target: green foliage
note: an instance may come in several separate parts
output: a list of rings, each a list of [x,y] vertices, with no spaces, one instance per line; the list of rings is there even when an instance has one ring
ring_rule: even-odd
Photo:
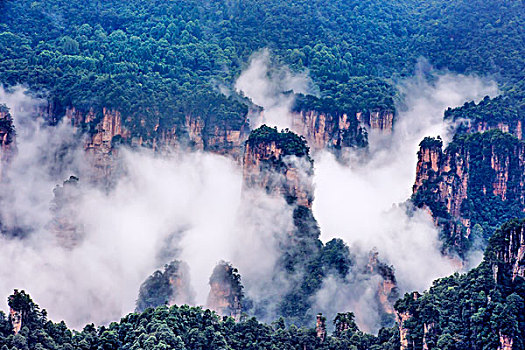
[[[409,75],[420,56],[427,57],[437,68],[448,68],[456,72],[490,74],[498,77],[506,91],[524,91],[517,83],[522,80],[525,54],[523,44],[524,8],[519,1],[466,1],[444,2],[440,0],[422,2],[408,1],[315,1],[293,0],[235,1],[215,0],[204,3],[196,0],[170,1],[152,1],[9,0],[0,2],[0,83],[10,86],[23,84],[48,97],[58,115],[69,105],[85,111],[91,108],[98,112],[104,107],[117,109],[123,113],[126,125],[134,135],[149,137],[158,123],[160,130],[183,122],[185,115],[191,114],[233,124],[243,124],[247,110],[246,103],[233,92],[228,98],[218,91],[230,88],[251,54],[263,48],[270,49],[277,65],[287,65],[294,71],[307,71],[320,92],[318,98],[299,99],[297,108],[314,108],[324,112],[350,114],[374,109],[393,110],[395,95],[393,83],[397,77]]]
[[[523,173],[523,165],[520,156],[525,148],[525,143],[510,135],[499,130],[491,130],[483,133],[463,134],[457,134],[442,154],[442,162],[447,157],[452,160],[450,164],[450,170],[446,173],[437,173],[429,168],[428,173],[429,177],[412,197],[413,203],[418,207],[427,206],[442,228],[441,239],[445,250],[452,250],[463,256],[476,239],[486,242],[498,226],[511,219],[524,217],[524,204],[522,200],[522,187],[520,183]],[[460,210],[460,216],[469,220],[474,234],[467,238],[462,224],[450,215],[440,195],[440,188],[446,176],[458,182],[457,172],[458,162],[465,162],[463,171],[468,171],[468,179],[466,197],[462,202]],[[494,157],[508,167],[505,198],[495,194],[492,185],[498,182],[492,162]],[[441,140],[426,137],[419,146],[428,148],[437,147],[436,151],[441,153]]]
[[[507,223],[495,232],[486,251],[484,260],[478,267],[465,274],[456,274],[435,281],[429,291],[422,295],[407,294],[395,304],[396,310],[410,315],[403,325],[408,331],[409,344],[416,344],[416,348],[421,348],[424,337],[429,349],[498,349],[500,333],[510,337],[514,340],[514,349],[523,349],[525,336],[525,281],[522,277],[512,278],[512,266],[502,269],[500,273],[505,274],[507,278],[499,278],[496,283],[494,270],[496,265],[502,263],[496,257],[508,251],[510,233],[514,230],[523,230],[525,220],[514,220]]]
[[[310,161],[309,148],[304,137],[296,134],[287,129],[280,132],[278,131],[277,127],[271,127],[264,125],[252,131],[246,143],[252,147],[261,144],[268,144],[275,143],[276,147],[281,150],[281,158],[286,156],[307,157]]]

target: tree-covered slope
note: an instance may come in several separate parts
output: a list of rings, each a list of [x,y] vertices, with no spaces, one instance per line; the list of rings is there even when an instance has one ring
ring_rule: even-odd
[[[151,130],[157,123],[164,128],[178,122],[187,114],[199,115],[212,114],[231,123],[241,123],[246,110],[239,97],[221,95],[220,89],[231,86],[251,54],[265,47],[270,49],[279,63],[288,65],[294,70],[307,70],[320,90],[320,101],[311,101],[312,106],[320,110],[346,112],[377,108],[392,109],[394,93],[392,77],[410,74],[416,61],[424,56],[439,68],[448,68],[458,72],[491,74],[507,87],[523,78],[523,31],[525,11],[521,1],[410,1],[288,1],[230,1],[214,0],[206,2],[192,0],[170,1],[79,1],[22,0],[0,2],[0,82],[5,85],[24,84],[49,96],[58,115],[67,105],[82,109],[108,107],[120,110],[126,117],[128,126],[137,133],[144,127]]]

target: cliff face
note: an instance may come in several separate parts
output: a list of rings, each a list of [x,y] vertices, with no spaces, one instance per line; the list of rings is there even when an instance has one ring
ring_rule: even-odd
[[[0,182],[5,174],[5,168],[8,164],[15,152],[15,131],[13,121],[8,108],[4,105],[0,105]]]
[[[335,115],[316,112],[318,111],[303,111],[292,114],[292,130],[305,137],[311,147],[316,150],[331,148],[340,149],[346,147],[364,147],[368,144],[366,129],[359,122],[355,116],[350,116],[346,114]]]
[[[464,131],[468,133],[485,132],[490,130],[497,129],[503,132],[511,134],[520,140],[524,139],[523,138],[524,131],[524,121],[518,120],[504,122],[490,123],[486,121],[482,121],[476,120],[477,121],[468,120],[463,123]]]
[[[243,145],[247,138],[250,131],[247,116],[241,124],[236,123],[233,125],[223,120],[217,120],[211,117],[205,118],[198,116],[194,116],[186,115],[183,125],[176,125],[167,129],[157,126],[153,140],[153,144],[154,148],[161,151],[175,147],[188,147],[192,149],[208,151],[219,154],[231,156],[235,159],[240,159],[243,151]]]
[[[308,153],[308,147],[304,139],[290,132],[280,132],[265,125],[253,132],[246,143],[243,164],[243,183],[245,188],[263,188],[268,194],[282,195],[289,203],[311,208],[313,197],[313,186],[311,178],[313,171],[313,165]]]
[[[395,301],[399,297],[399,293],[393,267],[387,265],[381,262],[378,257],[378,252],[372,251],[369,255],[369,260],[366,267],[369,274],[374,275],[378,275],[382,278],[377,287],[377,299],[380,310],[383,314],[394,316],[395,311],[393,306]]]
[[[525,143],[508,134],[504,134],[497,129],[481,134],[463,135],[455,139],[444,151],[440,139],[427,138],[421,142],[412,199],[416,206],[428,209],[433,216],[435,224],[443,229],[446,245],[462,255],[466,243],[475,226],[482,239],[486,239],[492,230],[502,222],[510,218],[523,216],[525,212]],[[491,211],[502,210],[506,215],[494,215]]]
[[[369,130],[375,130],[379,131],[383,133],[389,134],[393,131],[394,121],[394,112],[387,110],[373,110],[366,112],[358,112],[356,115],[357,120]]]
[[[407,294],[404,299],[405,305],[401,306],[396,304],[395,314],[396,322],[398,326],[399,330],[400,342],[400,350],[415,349],[415,343],[413,337],[410,336],[413,330],[409,328],[406,322],[418,317],[418,313],[416,308],[412,305],[406,305],[408,301],[408,303],[413,303],[417,305],[420,294],[414,291],[411,295]]]
[[[511,276],[512,281],[519,277],[525,278],[525,221],[520,223],[515,223],[504,226],[505,235],[500,235],[496,236],[491,240],[491,244],[494,248],[493,249],[494,256],[491,262],[496,283],[501,283],[505,276]]]
[[[239,321],[242,311],[242,301],[244,296],[242,291],[243,287],[240,281],[240,276],[237,270],[228,263],[224,262],[220,262],[214,269],[209,282],[210,286],[210,290],[207,301],[207,307],[215,311],[220,315],[233,317],[237,321]]]

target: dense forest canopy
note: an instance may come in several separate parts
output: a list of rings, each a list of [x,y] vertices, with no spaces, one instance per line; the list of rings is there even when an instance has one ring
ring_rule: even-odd
[[[504,255],[510,251],[514,252],[517,248],[512,241],[517,237],[523,237],[525,221],[513,220],[503,225],[491,239],[482,263],[467,274],[457,274],[437,280],[427,292],[407,294],[395,304],[397,311],[409,317],[401,324],[404,334],[402,338],[397,326],[381,329],[376,336],[360,332],[351,313],[338,313],[333,322],[335,329],[332,334],[326,334],[326,324],[317,324],[316,328],[287,326],[282,318],[270,324],[259,323],[255,318],[244,318],[238,323],[230,317],[220,317],[213,312],[198,307],[180,306],[149,308],[140,313],[132,313],[106,326],[96,327],[92,324],[85,326],[82,331],[70,331],[64,322],[54,323],[48,320],[46,311],[40,309],[24,291],[16,291],[8,300],[10,307],[23,314],[23,326],[18,334],[13,335],[11,321],[0,311],[0,344],[3,349],[218,349],[358,349],[391,350],[400,348],[400,341],[408,341],[407,349],[421,349],[424,343],[430,349],[450,349],[465,350],[497,348],[501,336],[513,338],[514,349],[524,349],[525,325],[525,279],[513,276],[512,267],[517,258]]]
[[[152,128],[156,123],[168,127],[180,121],[185,114],[214,114],[233,123],[239,123],[246,111],[244,101],[234,94],[227,97],[219,91],[229,89],[253,53],[263,48],[270,48],[276,64],[286,64],[296,71],[307,71],[320,90],[320,98],[309,102],[312,108],[334,112],[348,112],[378,108],[393,109],[396,77],[410,75],[416,62],[423,56],[437,67],[459,72],[494,76],[506,90],[511,90],[523,77],[524,59],[523,31],[525,11],[521,1],[402,1],[279,1],[271,0],[199,1],[193,0],[171,1],[79,1],[35,1],[1,1],[0,9],[0,82],[8,86],[23,84],[48,97],[58,112],[69,106],[81,109],[113,107],[129,116],[128,124],[134,132],[144,133],[143,128]]]

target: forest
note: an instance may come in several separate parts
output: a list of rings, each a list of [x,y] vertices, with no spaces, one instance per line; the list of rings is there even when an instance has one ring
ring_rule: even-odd
[[[261,178],[251,180],[269,195],[280,194],[290,212],[291,228],[276,240],[276,262],[268,280],[282,290],[261,299],[251,298],[246,291],[241,269],[222,259],[214,268],[208,284],[231,285],[224,313],[195,305],[189,279],[191,267],[177,256],[180,251],[160,252],[170,257],[140,285],[134,311],[115,321],[73,329],[63,321],[55,323],[21,286],[8,297],[9,314],[0,311],[0,350],[25,349],[163,349],[198,350],[202,349],[449,350],[525,349],[525,281],[524,277],[525,185],[525,7],[522,0],[401,0],[283,0],[0,0],[0,92],[13,93],[22,85],[30,96],[45,100],[45,128],[59,126],[67,111],[76,110],[84,118],[75,136],[89,141],[81,146],[100,157],[94,167],[111,173],[109,162],[132,149],[155,148],[166,135],[184,133],[190,149],[233,157],[244,192],[251,174],[242,167],[251,148],[271,156],[253,160]],[[315,138],[334,154],[338,166],[361,166],[379,150],[369,145],[369,138],[378,140],[378,147],[398,147],[387,139],[407,99],[399,85],[408,78],[434,83],[448,73],[460,78],[467,76],[497,84],[497,94],[445,109],[442,120],[450,137],[425,137],[420,143],[418,168],[428,166],[419,187],[392,208],[401,207],[410,221],[422,211],[434,225],[439,253],[465,268],[471,252],[484,250],[483,260],[475,268],[435,280],[428,289],[399,294],[396,270],[380,253],[337,238],[323,240],[313,206],[314,145],[305,137]],[[258,54],[269,52],[269,74],[306,78],[308,91],[278,85],[277,93],[294,101],[287,112],[299,114],[314,136],[252,123],[265,110],[235,84]],[[372,300],[378,331],[371,334],[358,328],[358,310],[342,310],[330,319],[316,312],[314,299],[330,280],[341,289],[373,284]],[[85,181],[74,175],[50,192],[53,223],[43,228],[84,232],[84,226],[71,223],[70,197],[83,195]],[[15,157],[18,130],[4,101],[0,101],[0,162]],[[391,128],[378,137],[375,130],[366,130],[358,116],[380,111],[392,114]],[[327,120],[336,125],[339,143],[331,145],[323,138]],[[94,137],[118,125],[123,131],[96,144]],[[8,234],[0,215],[1,239],[24,239],[31,234]],[[43,158],[51,163],[66,158],[67,146]],[[301,185],[306,188],[306,203],[297,203]],[[343,146],[357,152],[344,159]],[[4,177],[1,165],[0,186],[9,186]],[[109,149],[102,156],[96,153],[100,145]],[[0,187],[0,203],[9,191]],[[301,175],[295,161],[308,168]],[[162,238],[174,241],[178,231]],[[77,241],[65,248],[75,250]],[[115,188],[104,188],[104,196]]]

